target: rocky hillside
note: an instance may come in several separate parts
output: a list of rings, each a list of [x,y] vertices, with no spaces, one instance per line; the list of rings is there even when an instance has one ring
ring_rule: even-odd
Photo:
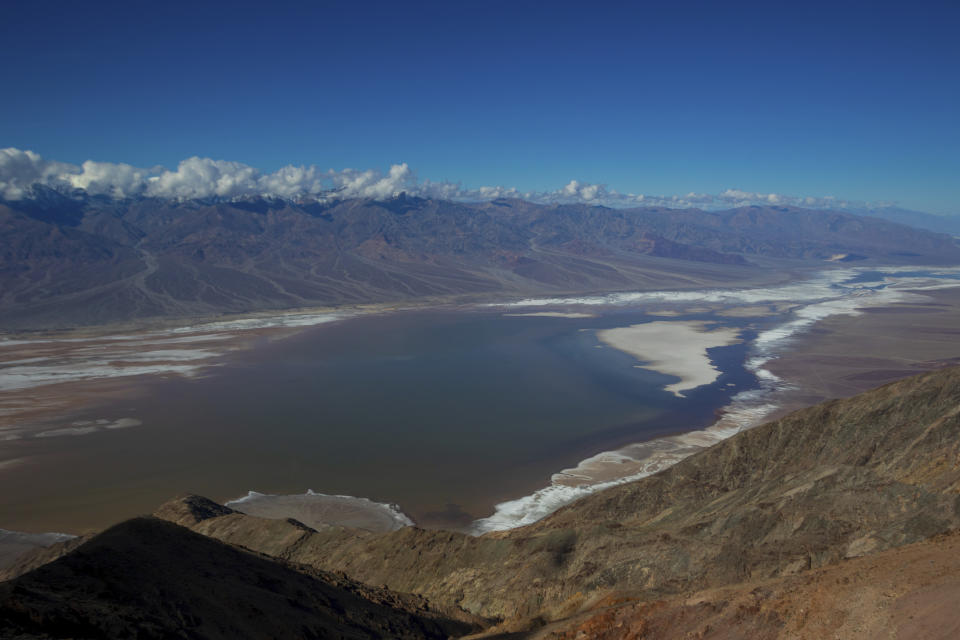
[[[456,604],[480,615],[518,620],[554,619],[567,616],[611,590],[651,598],[754,579],[783,576],[922,540],[960,526],[960,368],[951,368],[900,381],[858,396],[805,409],[732,438],[657,475],[590,496],[533,525],[521,529],[479,537],[410,528],[378,535],[332,528],[317,532],[297,531],[281,521],[264,522],[236,512],[208,518],[183,503],[168,505],[158,513],[212,537],[324,569],[342,571],[361,581],[425,595],[435,601]]]
[[[672,640],[677,638],[774,640],[780,638],[819,640],[827,638],[854,639],[895,638],[899,640],[952,640],[960,636],[960,617],[955,609],[960,595],[960,535],[955,531],[926,541],[787,576],[754,580],[653,601],[645,601],[615,593],[598,602],[586,613],[554,623],[527,635],[528,640]]]
[[[357,200],[305,203],[264,199],[225,202],[146,199],[113,200],[41,189],[31,200],[0,203],[0,328],[30,328],[102,323],[159,316],[179,316],[458,295],[502,295],[731,285],[775,279],[770,265],[823,260],[839,255],[885,262],[959,263],[960,250],[953,238],[876,219],[840,213],[777,207],[753,207],[717,212],[658,209],[619,210],[585,205],[543,206],[512,199],[475,204],[401,197],[389,201]]]
[[[207,536],[182,539],[184,545],[211,538],[301,566],[429,599],[432,608],[450,612],[461,608],[495,622],[485,636],[560,638],[667,638],[680,629],[700,637],[834,637],[876,638],[877,620],[887,620],[910,632],[901,637],[945,637],[943,629],[956,629],[959,619],[950,605],[960,586],[947,567],[955,566],[960,507],[960,368],[947,368],[900,381],[851,398],[823,403],[735,436],[656,475],[587,497],[528,527],[476,537],[410,527],[382,535],[330,526],[315,530],[294,521],[257,519],[192,495],[164,505],[155,516]],[[60,573],[45,573],[50,567],[71,566],[90,543],[44,566],[59,551],[46,549],[23,561],[17,571],[34,570],[5,585],[2,615],[8,615],[25,583],[42,592]],[[115,566],[105,559],[82,560],[89,575],[104,561],[106,577]],[[932,616],[936,633],[924,634],[922,614]],[[260,582],[272,591],[286,585]],[[153,579],[145,576],[140,591]]]
[[[354,582],[342,576],[290,565],[229,546],[160,519],[140,518],[115,526],[59,559],[17,579],[0,584],[0,638],[219,638],[228,639],[276,637],[288,638],[399,639],[445,638],[478,629],[477,621],[460,612],[457,620],[431,608],[423,598],[404,596]]]

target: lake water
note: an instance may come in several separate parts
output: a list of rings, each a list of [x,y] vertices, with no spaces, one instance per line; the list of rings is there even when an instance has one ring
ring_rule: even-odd
[[[746,351],[744,344],[714,349],[710,354],[724,372],[716,383],[679,398],[661,389],[674,378],[636,367],[635,358],[598,343],[594,330],[655,320],[636,311],[613,310],[595,318],[509,317],[497,312],[406,312],[355,318],[310,329],[296,336],[230,355],[227,362],[200,379],[168,378],[143,382],[133,397],[92,409],[71,419],[141,419],[142,426],[80,436],[25,440],[17,444],[30,463],[4,473],[17,487],[0,498],[5,527],[73,532],[149,511],[178,493],[193,492],[223,501],[252,491],[281,494],[316,492],[362,496],[399,505],[422,526],[460,526],[491,513],[496,503],[524,495],[548,484],[551,474],[599,451],[709,424],[731,395],[755,385],[755,378],[742,367]],[[737,320],[725,318],[722,324],[737,327]]]
[[[306,329],[294,336],[228,354],[201,379],[154,376],[128,382],[136,392],[40,427],[58,435],[44,438],[42,431],[4,442],[4,458],[25,461],[2,469],[0,528],[77,532],[150,511],[175,495],[192,491],[222,502],[254,491],[273,494],[346,494],[398,505],[422,526],[464,527],[497,511],[483,526],[512,526],[539,517],[581,493],[550,484],[551,475],[597,453],[710,425],[721,406],[728,412],[695,446],[706,446],[763,420],[775,408],[779,379],[762,366],[789,347],[792,338],[832,315],[857,315],[860,309],[924,301],[923,291],[960,285],[960,268],[833,268],[784,285],[751,289],[618,293],[594,296],[516,301],[508,305],[359,316]],[[636,358],[598,343],[596,330],[661,320],[693,320],[742,329],[743,343],[710,350],[711,361],[723,372],[717,381],[677,397],[662,388],[676,379],[637,367]],[[686,442],[696,434],[631,448],[633,460],[673,461],[693,451]],[[14,381],[59,372],[63,361],[54,357],[7,364],[6,373]],[[570,309],[598,314],[587,318],[512,317],[505,310]],[[105,359],[131,357],[103,355],[99,345],[82,345],[86,366],[102,372]],[[183,350],[200,328],[186,327],[174,331]],[[75,426],[88,420],[105,425],[138,425],[127,428]],[[740,308],[733,316],[723,310],[730,305]],[[281,318],[281,323],[310,320]]]

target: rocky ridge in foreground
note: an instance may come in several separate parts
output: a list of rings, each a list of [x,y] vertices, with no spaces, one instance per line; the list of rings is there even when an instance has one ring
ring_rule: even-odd
[[[656,475],[589,496],[528,527],[476,537],[410,527],[382,535],[330,526],[315,530],[291,520],[265,520],[245,515],[195,496],[174,500],[155,515],[209,537],[317,571],[342,572],[353,580],[427,598],[431,605],[450,612],[460,608],[496,622],[485,634],[518,633],[525,637],[671,637],[665,629],[686,628],[705,637],[823,637],[810,630],[828,628],[801,617],[796,599],[789,607],[788,595],[806,589],[823,603],[817,615],[832,616],[847,637],[874,637],[855,618],[864,612],[831,600],[850,590],[843,577],[863,586],[896,582],[898,549],[919,543],[924,563],[952,553],[957,541],[949,533],[960,528],[960,368],[949,368],[902,380],[851,398],[827,402],[739,434]],[[930,576],[916,570],[895,597],[868,593],[869,607],[896,600],[905,608],[916,597],[919,616],[927,577],[943,597],[957,586],[949,574]],[[949,608],[937,604],[938,630],[960,620]],[[22,579],[38,580],[37,570],[3,586],[6,594]],[[20,565],[20,572],[45,561],[38,555]],[[0,598],[0,612],[9,610],[9,595]],[[861,574],[848,573],[865,561]],[[84,546],[49,566],[68,560]]]
[[[361,584],[340,575],[300,567],[224,544],[157,518],[136,518],[110,528],[73,551],[18,578],[0,584],[0,638],[215,638],[232,639],[275,637],[283,638],[398,639],[446,638],[479,629],[482,620],[459,611],[432,608],[426,599]]]
[[[650,601],[613,594],[583,614],[548,625],[526,636],[528,640],[668,640],[676,638],[773,640],[783,638],[819,640],[827,638],[895,638],[901,640],[952,640],[960,636],[960,617],[955,609],[960,596],[960,534],[955,531],[918,543],[787,576],[756,580]]]

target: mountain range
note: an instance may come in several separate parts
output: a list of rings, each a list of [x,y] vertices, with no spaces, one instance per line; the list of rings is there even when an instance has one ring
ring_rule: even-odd
[[[905,225],[948,234],[955,236],[960,236],[960,215],[938,215],[892,206],[887,207],[852,209],[850,213],[879,218]]]
[[[844,212],[753,206],[721,211],[654,208],[620,209],[583,205],[543,205],[514,200],[468,203],[400,196],[387,200],[358,199],[322,202],[298,202],[257,197],[230,201],[208,200],[117,199],[60,192],[35,185],[30,199],[0,202],[0,329],[57,328],[171,316],[184,317],[302,307],[463,297],[470,299],[560,293],[729,286],[786,279],[789,271],[839,260],[889,264],[939,264],[960,262],[960,246],[949,236]]]

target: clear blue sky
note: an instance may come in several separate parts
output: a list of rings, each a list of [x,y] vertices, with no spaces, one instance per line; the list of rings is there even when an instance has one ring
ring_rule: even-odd
[[[382,169],[406,161],[423,179],[459,181],[470,187],[499,184],[527,190],[554,190],[572,179],[605,184],[619,191],[654,194],[740,190],[898,202],[922,210],[960,213],[960,2],[618,2],[188,2],[31,2],[7,2],[0,16],[0,147],[31,149],[48,158],[77,163],[87,159],[171,167],[193,155],[243,162],[268,171],[289,164]]]

